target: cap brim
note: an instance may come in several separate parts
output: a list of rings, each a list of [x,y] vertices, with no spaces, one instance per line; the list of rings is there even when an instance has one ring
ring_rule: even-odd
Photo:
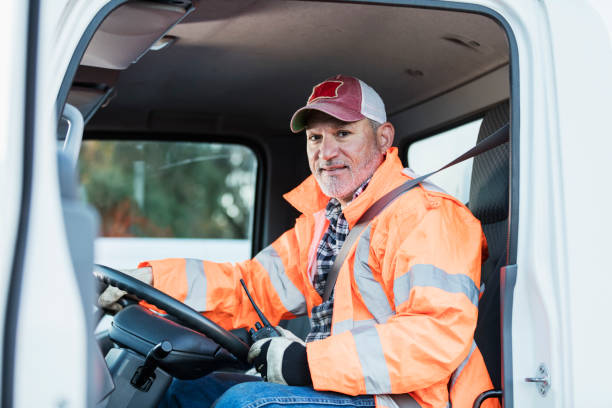
[[[365,118],[365,116],[359,112],[345,108],[335,103],[334,104],[322,102],[316,102],[305,106],[297,110],[292,117],[290,124],[291,131],[294,133],[300,133],[306,126],[306,120],[307,112],[313,110],[322,112],[342,121],[347,122],[354,122]]]

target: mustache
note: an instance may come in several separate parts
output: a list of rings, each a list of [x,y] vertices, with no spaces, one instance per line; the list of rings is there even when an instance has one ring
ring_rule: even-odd
[[[324,162],[319,162],[316,167],[317,171],[321,171],[321,170],[332,167],[349,167],[347,164],[342,161],[322,161]]]

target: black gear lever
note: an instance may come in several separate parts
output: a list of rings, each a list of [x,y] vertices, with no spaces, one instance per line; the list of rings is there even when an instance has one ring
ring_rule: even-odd
[[[154,372],[156,369],[160,360],[164,359],[172,350],[172,344],[168,341],[164,340],[152,348],[147,354],[144,364],[137,369],[130,383],[135,387],[144,391],[147,391],[151,385],[154,379]]]

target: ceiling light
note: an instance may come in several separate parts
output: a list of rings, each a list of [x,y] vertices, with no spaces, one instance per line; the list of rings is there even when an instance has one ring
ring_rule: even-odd
[[[165,35],[153,44],[150,48],[150,50],[154,51],[158,51],[168,47],[169,46],[179,39],[175,36],[169,35]]]

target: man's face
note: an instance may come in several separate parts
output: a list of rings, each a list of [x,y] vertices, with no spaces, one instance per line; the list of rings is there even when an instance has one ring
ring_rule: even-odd
[[[351,201],[354,193],[374,172],[378,166],[382,163],[386,149],[379,144],[377,136],[368,119],[348,123],[340,121],[328,115],[316,111],[308,119],[306,128],[308,161],[312,173],[316,179],[321,189],[327,196],[337,198],[343,206]]]

